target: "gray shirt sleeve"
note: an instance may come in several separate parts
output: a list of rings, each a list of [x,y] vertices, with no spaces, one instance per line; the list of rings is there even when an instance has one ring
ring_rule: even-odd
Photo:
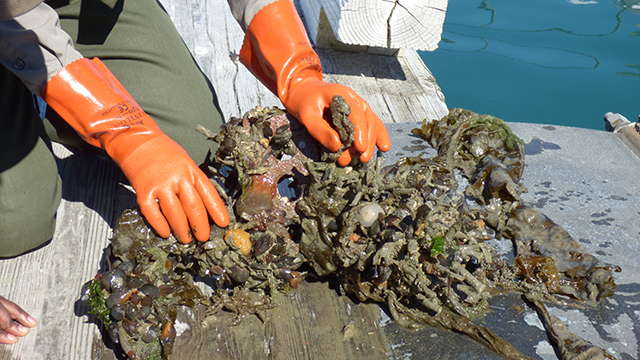
[[[7,20],[24,13],[34,8],[39,4],[43,2],[43,0],[0,0],[0,20]]]
[[[0,21],[0,63],[19,77],[32,92],[39,95],[44,85],[64,66],[83,57],[74,47],[70,36],[60,28],[58,14],[46,4],[42,3],[29,11],[12,19]]]
[[[63,67],[83,56],[74,48],[71,38],[60,28],[57,13],[45,3],[41,3],[30,11],[9,20],[0,21],[0,63],[18,76],[33,93],[39,95],[43,86]],[[234,16],[244,31],[248,27],[255,14],[265,6],[276,0],[227,0]]]
[[[245,32],[249,25],[255,14],[265,6],[272,3],[277,0],[227,0],[230,7],[233,15],[240,25]]]

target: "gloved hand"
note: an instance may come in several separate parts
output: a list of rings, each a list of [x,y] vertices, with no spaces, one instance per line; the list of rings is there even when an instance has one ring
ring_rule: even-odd
[[[340,165],[348,165],[354,156],[358,155],[360,161],[366,162],[371,159],[376,146],[383,151],[388,151],[390,147],[390,140],[385,127],[366,102],[350,88],[337,84],[326,83],[322,81],[322,72],[319,58],[311,46],[301,21],[291,0],[279,0],[261,9],[253,18],[246,31],[243,45],[240,52],[240,60],[261,82],[277,95],[287,110],[305,126],[313,137],[329,150],[335,152],[341,147],[340,137],[323,116],[325,109],[330,108],[333,95],[341,95],[346,99],[351,109],[350,119],[354,126],[354,142],[351,148],[343,152],[337,160]]]
[[[181,146],[168,137],[140,107],[103,63],[97,57],[92,60],[82,58],[66,66],[48,82],[42,91],[42,98],[90,144],[104,149],[119,166],[134,188],[142,214],[159,235],[166,238],[172,230],[175,237],[184,244],[191,241],[190,229],[198,240],[207,241],[210,235],[209,214],[218,226],[225,227],[230,221],[225,207],[214,186]]]

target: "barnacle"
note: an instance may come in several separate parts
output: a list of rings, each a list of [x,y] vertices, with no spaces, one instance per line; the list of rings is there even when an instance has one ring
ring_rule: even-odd
[[[230,231],[213,226],[209,241],[181,244],[172,237],[164,240],[153,233],[137,210],[125,211],[115,228],[110,247],[110,269],[89,283],[84,292],[110,333],[130,356],[168,357],[171,352],[177,306],[207,306],[210,314],[225,309],[237,314],[236,323],[252,313],[264,319],[266,310],[275,306],[271,299],[275,291],[295,288],[308,275],[337,279],[343,292],[385,304],[396,321],[407,327],[430,325],[462,332],[507,358],[523,359],[522,353],[488,329],[470,319],[485,310],[491,296],[500,291],[520,292],[548,323],[550,337],[557,343],[566,359],[588,346],[590,354],[611,358],[605,350],[590,345],[566,331],[547,314],[542,301],[595,305],[616,290],[612,273],[620,269],[600,262],[560,227],[537,210],[522,203],[520,193],[526,190],[520,183],[524,166],[523,143],[501,119],[453,108],[445,119],[425,123],[413,131],[439,150],[434,158],[408,157],[387,166],[381,156],[369,163],[342,167],[335,164],[336,155],[316,148],[305,130],[279,109],[256,108],[222,126],[218,134],[200,129],[211,140],[218,142],[217,160],[223,167],[210,169],[231,216]],[[345,100],[335,96],[332,106],[333,123],[346,149],[354,139]],[[512,240],[517,253],[514,264],[506,263],[485,240],[497,238]],[[212,278],[216,286],[211,297],[205,297],[193,283],[192,274]],[[291,183],[294,196],[281,196],[286,182]]]

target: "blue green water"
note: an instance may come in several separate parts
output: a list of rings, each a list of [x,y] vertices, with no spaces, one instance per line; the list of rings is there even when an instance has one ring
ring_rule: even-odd
[[[603,115],[609,111],[621,113],[632,122],[637,121],[640,110],[640,0],[449,0],[442,38],[438,49],[433,52],[420,52],[421,57],[434,75],[445,96],[448,107],[462,107],[480,113],[491,114],[507,121],[553,124],[604,130]]]

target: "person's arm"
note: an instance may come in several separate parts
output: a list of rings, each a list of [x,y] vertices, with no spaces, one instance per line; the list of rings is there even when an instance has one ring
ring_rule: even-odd
[[[369,161],[374,153],[376,146],[383,151],[388,151],[390,147],[390,140],[384,125],[367,103],[352,89],[342,85],[323,82],[321,64],[316,52],[312,48],[301,20],[291,0],[268,1],[264,0],[228,0],[234,15],[245,31],[244,42],[240,52],[240,60],[261,82],[277,95],[287,110],[301,122],[313,137],[329,150],[335,152],[339,150],[342,145],[338,134],[323,116],[330,107],[334,95],[340,95],[345,98],[351,110],[349,117],[354,126],[354,144],[337,158],[340,165],[347,165],[356,157],[363,162]]]
[[[25,13],[34,8],[43,2],[45,0],[0,0],[0,21],[8,20]]]
[[[103,149],[119,166],[136,192],[138,205],[145,218],[161,237],[167,238],[172,231],[179,242],[190,243],[193,234],[200,241],[208,241],[210,233],[209,214],[218,226],[225,227],[229,224],[229,215],[214,186],[181,146],[164,134],[150,117],[146,114],[103,63],[97,57],[91,60],[82,58],[66,66],[47,83],[41,94],[43,99],[90,144]]]
[[[176,238],[183,243],[191,242],[192,235],[202,241],[208,240],[210,232],[209,214],[218,226],[225,227],[229,222],[228,213],[214,186],[181,146],[164,134],[155,123],[141,108],[104,64],[97,57],[89,61],[76,51],[69,36],[60,29],[57,13],[43,3],[28,12],[13,19],[0,22],[0,62],[20,77],[30,90],[39,95],[88,143],[103,149],[119,166],[134,188],[141,211],[149,223],[159,235],[166,238],[173,232]]]
[[[78,59],[83,57],[74,47],[70,36],[60,28],[58,14],[46,4],[42,3],[29,11],[14,18],[0,21],[0,63],[19,77],[28,88],[35,94],[39,94],[46,83],[65,66]]]
[[[24,336],[29,332],[28,328],[32,328],[37,325],[37,321],[21,308],[14,303],[1,296],[0,297],[0,344],[12,344],[18,341],[18,337]]]
[[[227,0],[234,18],[237,20],[243,30],[246,31],[250,23],[253,18],[261,9],[277,0]]]

